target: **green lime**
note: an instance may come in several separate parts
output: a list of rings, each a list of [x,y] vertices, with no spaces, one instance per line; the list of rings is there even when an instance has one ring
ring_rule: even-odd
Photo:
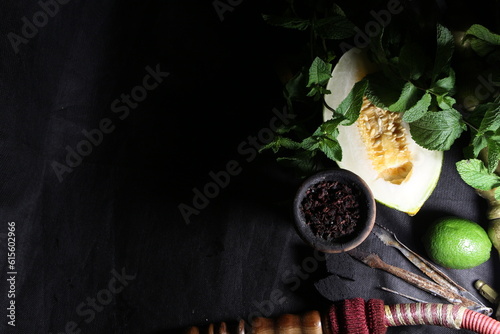
[[[487,261],[490,257],[492,244],[484,228],[472,221],[456,217],[446,217],[435,222],[426,232],[423,238],[424,245],[427,253],[434,262],[446,268],[457,269],[467,269],[475,267]]]

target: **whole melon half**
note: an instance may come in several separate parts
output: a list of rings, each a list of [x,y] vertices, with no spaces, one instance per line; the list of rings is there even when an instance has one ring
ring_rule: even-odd
[[[358,120],[350,126],[339,126],[339,133],[338,140],[342,149],[342,160],[338,162],[339,167],[353,172],[360,176],[368,185],[372,191],[376,200],[387,206],[409,214],[414,215],[418,212],[435,188],[439,179],[443,162],[443,152],[428,150],[418,145],[411,137],[408,124],[403,121],[401,114],[382,110],[374,105],[365,97]],[[327,85],[330,94],[325,95],[325,103],[335,110],[347,96],[355,84],[376,69],[363,52],[358,49],[354,48],[344,54],[332,71],[332,76]],[[325,121],[331,119],[333,113],[325,107],[322,115]]]

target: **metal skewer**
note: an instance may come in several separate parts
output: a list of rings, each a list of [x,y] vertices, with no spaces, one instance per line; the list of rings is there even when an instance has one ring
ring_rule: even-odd
[[[354,258],[364,263],[370,267],[383,270],[433,295],[441,297],[453,304],[457,304],[489,316],[493,313],[493,309],[485,306],[473,295],[454,281],[431,263],[411,250],[397,239],[394,233],[377,224],[374,226],[373,233],[386,245],[396,248],[412,263],[421,271],[433,280],[432,281],[409,271],[389,264],[383,261],[377,254],[368,253],[355,248],[347,253]],[[416,299],[412,297],[409,299]]]
[[[399,241],[394,233],[386,228],[379,224],[376,224],[372,231],[384,244],[397,249],[413,264],[436,283],[449,289],[460,295],[476,301],[479,304],[483,305],[479,300],[479,299],[466,289],[454,281],[432,263],[416,253]]]
[[[401,296],[413,301],[420,303],[426,303],[428,304],[430,302],[411,296],[397,291],[384,287],[380,287],[380,289],[397,295]]]
[[[464,292],[468,292],[467,290],[459,285],[434,265],[410,249],[398,240],[395,234],[386,228],[376,223],[372,231],[385,245],[398,249],[406,258],[431,279],[438,284],[444,286],[453,291],[460,294],[460,291]]]

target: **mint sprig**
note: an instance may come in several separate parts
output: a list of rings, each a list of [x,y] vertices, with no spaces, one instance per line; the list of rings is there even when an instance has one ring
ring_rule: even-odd
[[[342,150],[337,140],[339,125],[351,125],[358,119],[364,96],[378,107],[394,112],[401,113],[403,120],[409,124],[412,137],[422,147],[432,150],[449,150],[465,131],[470,134],[470,142],[464,153],[464,160],[458,162],[456,166],[460,175],[466,183],[477,189],[490,190],[500,186],[500,176],[494,174],[500,162],[500,82],[500,35],[479,24],[472,25],[465,33],[465,43],[483,60],[484,73],[471,73],[472,77],[484,76],[490,96],[470,112],[462,111],[457,101],[457,78],[464,73],[454,72],[462,69],[461,58],[455,56],[455,40],[449,27],[437,23],[431,32],[427,21],[412,25],[395,17],[389,24],[381,28],[379,34],[371,37],[366,51],[371,59],[380,69],[355,85],[346,99],[333,111],[333,118],[322,123],[306,122],[279,130],[273,141],[261,149],[271,149],[275,153],[293,152],[291,156],[279,157],[279,161],[291,163],[303,170],[317,168],[316,161],[320,157],[339,162],[342,156]],[[289,9],[282,15],[263,15],[264,20],[272,25],[299,31],[309,31],[307,59],[301,70],[285,85],[285,97],[291,108],[296,104],[310,104],[316,118],[323,108],[323,96],[330,93],[326,87],[330,77],[335,58],[333,50],[341,49],[345,39],[352,37],[362,29],[354,30],[355,26],[343,10],[327,1],[302,2],[299,7],[296,0],[291,0]],[[298,7],[307,9],[299,14]],[[500,189],[496,193],[500,200]],[[499,91],[491,92],[492,87]]]
[[[312,97],[316,100],[320,99],[326,94],[331,93],[325,87],[326,84],[331,77],[332,64],[326,62],[317,56],[312,63],[309,69],[309,79],[307,85],[310,90],[306,96]]]
[[[450,67],[450,62],[454,52],[454,46],[455,44],[453,36],[450,30],[442,25],[437,23],[436,30],[437,37],[436,40],[436,55],[431,77],[434,83],[442,73],[447,73]]]
[[[333,110],[334,113],[333,118],[341,118],[342,120],[341,124],[346,126],[354,123],[359,117],[360,112],[363,102],[363,98],[365,95],[368,85],[368,80],[361,80],[354,85],[351,91],[348,95],[340,104],[336,110]]]
[[[462,160],[456,163],[457,170],[459,174],[465,183],[474,188],[480,190],[487,191],[496,188],[495,193],[495,198],[500,201],[500,180],[500,176],[488,171],[484,164],[482,160],[476,159],[469,159],[467,160]]]
[[[469,41],[472,49],[479,55],[483,57],[487,56],[494,52],[498,52],[500,44],[500,35],[493,32],[484,26],[478,24],[474,24],[467,30],[465,34],[465,38]]]
[[[276,136],[272,141],[262,147],[260,151],[271,149],[276,154],[280,149],[302,151],[298,156],[296,153],[295,158],[284,159],[285,161],[297,163],[298,157],[311,159],[315,156],[316,152],[321,152],[329,159],[337,162],[342,160],[342,149],[337,139],[338,133],[338,127],[340,124],[347,125],[351,125],[358,119],[363,100],[368,83],[365,79],[354,85],[352,90],[336,109],[332,109],[333,115],[331,119],[321,123],[311,135],[305,137],[301,140],[292,140],[281,135],[290,133],[291,129],[280,129],[278,132],[280,135]],[[314,72],[310,74],[310,80],[315,81],[319,77]],[[302,164],[301,168],[307,165]]]
[[[391,111],[403,114],[403,120],[409,123],[412,137],[419,145],[430,150],[448,150],[467,128],[460,112],[455,109],[456,100],[454,96],[456,89],[455,72],[450,64],[454,51],[454,39],[449,29],[439,24],[436,26],[434,38],[435,50],[434,57],[430,57],[419,51],[425,47],[419,37],[411,34],[399,34],[393,33],[390,42],[384,39],[385,30],[375,39],[375,43],[371,50],[373,59],[378,60],[383,70],[367,77],[369,84],[367,91],[367,95],[371,102],[377,106]],[[394,50],[400,50],[398,54],[394,54]]]
[[[473,158],[478,158],[483,150],[487,150],[487,157],[486,161],[488,171],[491,173],[495,171],[500,161],[500,103],[496,102],[488,102],[477,106],[470,116],[471,138],[469,146],[467,150]]]
[[[422,96],[419,101],[416,102],[413,106],[406,110],[403,114],[403,121],[409,123],[414,122],[422,118],[428,111],[432,101],[432,96],[429,92],[425,92]]]
[[[457,169],[462,179],[473,188],[486,191],[494,190],[495,199],[500,200],[500,177],[496,172],[498,166],[500,161],[500,99],[494,96],[499,94],[497,90],[476,106],[467,116],[465,120],[470,130],[470,140],[469,145],[464,151],[466,159],[462,160],[457,163]],[[477,24],[473,24],[465,33],[465,37],[464,41],[470,43],[470,47],[481,59],[486,70],[487,77],[492,77],[498,75],[498,63],[500,60],[500,35],[493,32],[484,26]],[[499,84],[491,81],[492,87],[487,87],[490,89],[494,87],[498,88]]]
[[[329,13],[323,17],[319,17],[316,15],[310,18],[301,18],[292,12],[287,13],[287,16],[271,15],[266,14],[262,15],[263,18],[268,24],[279,27],[304,31],[305,30],[311,29],[313,33],[322,38],[330,40],[341,40],[353,36],[355,32],[354,30],[355,26],[343,13],[338,7],[334,7],[333,10],[329,8],[323,10],[319,10],[317,14],[322,13]]]

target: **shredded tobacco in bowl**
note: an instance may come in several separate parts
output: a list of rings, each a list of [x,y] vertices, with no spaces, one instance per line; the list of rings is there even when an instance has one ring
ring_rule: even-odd
[[[359,200],[361,194],[359,189],[348,184],[337,181],[320,181],[309,188],[306,192],[301,204],[300,209],[304,216],[306,223],[315,235],[326,240],[338,239],[349,235],[353,233],[361,216],[361,210]]]

